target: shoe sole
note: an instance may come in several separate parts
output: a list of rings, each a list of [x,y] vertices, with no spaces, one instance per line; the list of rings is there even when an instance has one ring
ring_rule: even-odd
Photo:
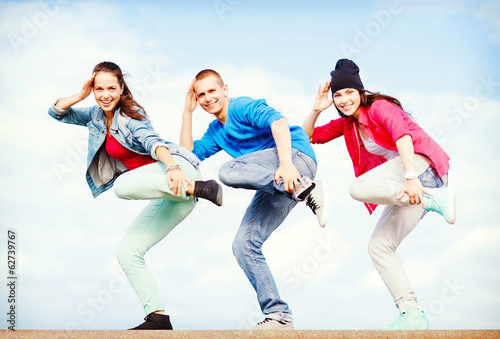
[[[327,190],[325,190],[325,184],[322,180],[318,180],[317,182],[316,180],[316,186],[320,186],[323,192],[323,204],[322,209],[324,209],[320,220],[319,218],[318,220],[320,227],[325,228],[326,224],[328,220],[330,209],[330,205],[329,198],[328,194],[325,194]]]
[[[448,211],[452,211],[452,213],[446,221],[451,224],[454,224],[456,221],[456,210],[455,197],[454,190],[452,187],[448,186],[448,195],[449,193]]]
[[[222,186],[217,182],[216,182],[218,186],[218,191],[216,201],[216,205],[218,206],[222,206],[223,198],[222,190]]]

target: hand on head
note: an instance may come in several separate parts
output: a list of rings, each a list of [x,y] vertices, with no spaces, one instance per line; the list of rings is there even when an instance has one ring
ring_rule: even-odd
[[[92,91],[93,87],[93,83],[96,75],[96,73],[93,73],[90,79],[85,82],[79,94],[80,98],[80,100],[83,100],[89,96]]]
[[[191,82],[189,86],[188,90],[186,94],[185,105],[185,111],[190,111],[190,112],[194,111],[197,105],[197,100],[194,88],[194,85],[196,81],[196,77]]]

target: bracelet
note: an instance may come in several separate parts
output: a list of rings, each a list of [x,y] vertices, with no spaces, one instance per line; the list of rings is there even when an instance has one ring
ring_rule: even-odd
[[[405,173],[405,179],[407,180],[411,180],[417,177],[418,175],[418,173],[414,171],[409,171]]]
[[[171,171],[172,170],[180,170],[181,168],[181,166],[177,164],[176,165],[168,166],[167,167],[167,172]]]

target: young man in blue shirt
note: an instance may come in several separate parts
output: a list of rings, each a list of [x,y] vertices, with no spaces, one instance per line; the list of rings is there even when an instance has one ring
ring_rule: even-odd
[[[328,207],[325,200],[324,187],[321,181],[312,181],[316,174],[316,159],[308,137],[301,127],[288,125],[286,118],[267,104],[263,99],[255,100],[249,97],[229,98],[227,85],[223,83],[221,76],[213,70],[202,70],[193,80],[187,93],[181,132],[180,145],[192,151],[201,161],[222,150],[236,159],[223,165],[219,171],[219,179],[229,187],[257,190],[247,209],[233,243],[233,252],[240,266],[244,271],[255,290],[265,320],[257,324],[256,329],[294,329],[291,312],[286,302],[281,299],[275,282],[262,252],[262,244],[284,220],[293,207],[300,201],[305,201],[316,215],[320,226],[324,227],[327,221]],[[192,113],[198,104],[215,118],[202,138],[193,142],[192,133]]]

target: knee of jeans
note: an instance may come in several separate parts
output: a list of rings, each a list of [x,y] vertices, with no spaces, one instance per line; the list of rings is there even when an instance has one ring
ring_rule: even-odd
[[[254,255],[260,253],[261,249],[261,245],[259,245],[247,238],[247,234],[241,234],[241,236],[238,232],[233,241],[232,246],[232,250],[234,255],[238,261],[242,258],[246,256]]]
[[[130,246],[124,243],[121,243],[118,247],[116,251],[116,256],[119,263],[122,267],[124,271],[128,271],[126,270],[131,266],[133,262],[143,259],[143,256],[138,249],[132,246]]]
[[[244,248],[244,239],[237,234],[233,241],[232,246],[232,250],[233,254],[237,259],[242,256],[243,256]]]
[[[236,182],[237,180],[236,181],[237,176],[235,174],[232,170],[234,166],[234,162],[229,162],[223,165],[222,165],[219,171],[218,175],[221,182],[228,186],[231,186],[231,184]]]
[[[127,184],[126,185],[127,180],[126,176],[122,174],[114,181],[113,186],[113,191],[116,196],[121,199],[126,199],[128,195]]]

